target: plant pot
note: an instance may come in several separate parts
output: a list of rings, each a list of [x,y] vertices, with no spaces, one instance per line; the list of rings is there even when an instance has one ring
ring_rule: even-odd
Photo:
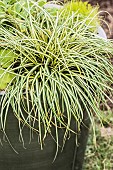
[[[86,126],[81,126],[81,132],[76,135],[72,133],[71,134],[64,147],[62,152],[62,147],[59,146],[58,153],[55,160],[54,160],[56,152],[57,147],[55,142],[50,134],[49,133],[47,137],[45,140],[43,150],[41,150],[40,145],[38,142],[38,136],[35,132],[31,132],[29,128],[28,127],[24,127],[22,132],[23,136],[23,140],[24,142],[23,144],[19,129],[19,125],[18,121],[13,112],[11,106],[8,112],[6,128],[6,137],[5,135],[2,131],[1,129],[0,134],[0,166],[0,170],[54,170],[52,169],[59,170],[78,170],[82,169],[83,162],[85,149],[86,147],[90,122],[88,116],[86,112],[84,112],[84,116],[83,123]],[[64,133],[63,129],[59,129],[59,145],[63,146],[62,145],[62,142]],[[76,131],[77,131],[77,125],[73,120],[72,124],[72,128]],[[55,135],[54,130],[53,128],[53,136]],[[31,133],[31,137],[30,134]]]

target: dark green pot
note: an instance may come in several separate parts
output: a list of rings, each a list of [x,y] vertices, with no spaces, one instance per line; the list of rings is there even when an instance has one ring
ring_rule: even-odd
[[[14,115],[12,110],[10,107],[7,118],[6,130],[7,138],[3,133],[1,128],[0,133],[0,170],[81,170],[82,168],[84,158],[84,154],[87,142],[88,135],[88,131],[90,122],[86,113],[85,111],[84,114],[84,118],[83,123],[87,126],[81,126],[81,132],[77,135],[71,134],[71,136],[68,141],[67,139],[63,152],[61,147],[59,147],[59,151],[57,156],[54,162],[53,161],[56,151],[56,144],[55,142],[49,134],[45,140],[43,150],[40,149],[40,146],[38,142],[38,135],[34,132],[30,141],[30,132],[29,128],[25,127],[24,126],[22,134],[23,132],[24,147],[21,139],[20,141],[19,134],[20,134],[18,125],[18,121]],[[64,132],[61,128],[59,131],[59,144],[62,145],[62,140]],[[75,131],[77,131],[75,121],[72,126]],[[78,141],[79,146],[76,146],[76,139],[77,137]],[[53,136],[54,134],[54,129],[53,131]],[[16,152],[14,150],[15,148]]]

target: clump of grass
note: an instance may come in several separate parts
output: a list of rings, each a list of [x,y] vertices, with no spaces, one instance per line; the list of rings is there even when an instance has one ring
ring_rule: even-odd
[[[98,12],[98,6],[94,7],[93,7],[87,2],[83,2],[80,0],[74,0],[70,2],[69,2],[64,5],[64,13],[65,17],[68,15],[73,15],[71,14],[76,13],[76,19],[82,20],[81,21],[82,23],[84,19],[86,19],[85,24],[84,22],[85,26],[88,25],[90,29],[91,32],[91,30],[93,31],[97,29],[97,28],[100,24]]]
[[[12,73],[14,76],[5,89],[6,94],[2,97],[1,108],[1,115],[0,117],[1,127],[4,133],[7,122],[8,109],[11,104],[13,111],[19,122],[20,133],[22,137],[22,129],[25,125],[39,134],[39,141],[42,147],[43,142],[47,135],[54,127],[56,134],[55,139],[58,147],[59,138],[58,133],[58,129],[61,128],[65,129],[63,140],[65,144],[69,132],[77,133],[71,128],[72,119],[74,119],[80,131],[80,126],[83,120],[84,110],[86,110],[90,118],[94,130],[95,132],[94,113],[101,122],[103,116],[99,108],[100,102],[104,102],[106,98],[110,99],[105,92],[105,89],[111,93],[113,89],[109,86],[113,81],[113,67],[109,60],[113,52],[112,43],[103,39],[97,37],[95,33],[89,28],[91,28],[87,21],[89,16],[85,15],[79,21],[79,15],[75,12],[64,17],[64,11],[57,11],[56,15],[53,14],[39,5],[39,4],[32,0],[26,0],[27,5],[25,6],[21,5],[20,1],[18,2],[22,9],[28,13],[25,17],[19,11],[12,11],[16,14],[15,18],[13,13],[8,15],[8,20],[3,21],[0,27],[0,41],[5,45],[1,47],[4,51],[9,49],[18,56],[14,60],[7,68],[1,68],[5,71],[1,76],[5,73]],[[23,31],[20,26],[22,23]]]

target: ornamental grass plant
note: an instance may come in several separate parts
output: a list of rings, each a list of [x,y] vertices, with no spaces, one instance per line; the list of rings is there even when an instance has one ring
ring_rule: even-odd
[[[55,131],[55,140],[58,147],[59,139],[58,130],[62,128],[65,129],[63,140],[64,145],[69,135],[70,132],[77,134],[71,127],[72,120],[76,121],[79,131],[83,120],[84,110],[86,110],[90,119],[93,130],[95,133],[95,124],[94,117],[96,116],[101,124],[104,116],[100,110],[100,104],[105,102],[106,98],[112,102],[108,94],[112,93],[113,90],[110,85],[113,84],[113,67],[110,61],[110,59],[113,54],[113,45],[111,40],[106,40],[98,36],[97,29],[100,23],[99,20],[97,8],[93,8],[86,3],[80,1],[67,3],[59,9],[53,8],[44,8],[44,6],[47,2],[43,1],[27,0],[11,1],[4,0],[0,2],[0,90],[4,92],[0,104],[1,108],[0,119],[0,127],[5,135],[7,135],[6,126],[9,107],[11,106],[16,119],[18,119],[18,125],[21,138],[23,138],[22,133],[23,126],[29,127],[31,132],[33,131],[37,133],[39,137],[39,141],[42,149],[44,140],[54,127]],[[76,9],[77,2],[80,5],[79,9]],[[78,10],[82,7],[85,10]]]

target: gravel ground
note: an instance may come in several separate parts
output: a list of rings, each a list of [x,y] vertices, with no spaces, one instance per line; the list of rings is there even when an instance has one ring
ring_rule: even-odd
[[[105,20],[106,21],[102,23],[102,27],[103,27],[106,33],[108,38],[111,39],[113,39],[113,0],[89,0],[89,4],[90,3],[95,6],[96,5],[98,4],[99,5],[100,15]],[[85,1],[87,0],[82,0]]]

